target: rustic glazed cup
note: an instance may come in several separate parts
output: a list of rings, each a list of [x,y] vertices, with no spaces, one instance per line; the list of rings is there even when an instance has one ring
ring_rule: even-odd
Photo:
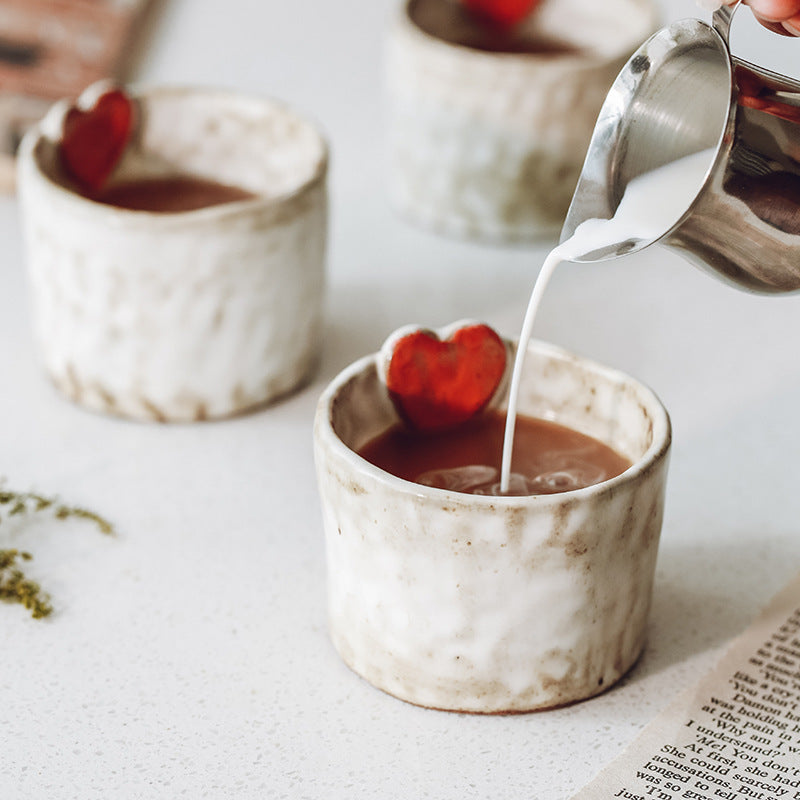
[[[584,489],[559,494],[521,497],[474,496],[418,485],[393,476],[362,459],[355,451],[397,421],[397,415],[378,377],[375,357],[363,358],[336,377],[320,398],[315,423],[315,452],[327,548],[329,621],[333,643],[347,665],[377,687],[408,702],[438,709],[484,713],[519,712],[556,706],[589,697],[614,685],[634,663],[643,649],[662,519],[671,428],[667,412],[649,389],[627,376],[536,341],[529,346],[520,397],[521,413],[550,419],[602,440],[634,463],[618,477]]]
[[[297,387],[313,371],[319,351],[327,218],[327,146],[315,127],[279,103],[215,90],[160,88],[134,94],[140,121],[113,180],[186,173],[249,190],[257,197],[186,212],[158,213],[123,209],[95,202],[76,192],[60,167],[57,149],[65,103],[54,107],[42,123],[26,135],[19,154],[19,181],[36,339],[48,374],[63,393],[88,408],[143,420],[188,421],[227,416],[259,406]]]
[[[491,52],[445,40],[430,25],[423,29],[422,15],[446,13],[457,4],[448,0],[406,0],[391,30],[388,43],[387,84],[390,194],[394,205],[407,219],[445,234],[500,241],[530,240],[557,234],[568,210],[601,105],[617,74],[633,51],[658,27],[658,14],[654,0],[605,0],[596,3],[574,0],[545,3],[533,14],[523,33],[528,40],[546,43],[547,51],[536,53]],[[436,25],[452,31],[445,19]]]

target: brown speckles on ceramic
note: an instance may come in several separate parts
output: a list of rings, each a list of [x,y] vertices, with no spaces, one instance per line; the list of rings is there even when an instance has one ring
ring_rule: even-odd
[[[316,366],[320,346],[327,217],[327,147],[315,128],[278,103],[214,90],[154,89],[136,96],[143,121],[118,171],[119,179],[189,173],[249,189],[257,198],[183,213],[161,214],[128,211],[98,204],[76,194],[60,172],[54,139],[63,107],[57,108],[25,140],[20,151],[20,187],[36,335],[46,368],[56,386],[72,399],[94,410],[151,421],[194,421],[228,416],[256,408],[299,386]]]
[[[524,240],[558,233],[568,208],[600,108],[610,86],[631,53],[658,27],[658,10],[653,0],[607,0],[593,4],[575,0],[543,5],[531,19],[531,37],[567,44],[563,53],[493,53],[454,44],[422,31],[412,20],[412,8],[419,0],[407,1],[390,34],[386,72],[389,116],[390,188],[393,202],[403,215],[427,227],[447,234],[483,239]]]
[[[397,479],[362,460],[352,451],[396,420],[371,358],[363,359],[336,378],[320,400],[315,425],[315,452],[327,542],[329,615],[332,638],[344,661],[373,684],[409,702],[434,708],[489,713],[532,710],[571,702],[608,689],[635,663],[643,646],[662,517],[670,430],[668,415],[652,393],[632,379],[537,342],[528,351],[521,412],[548,417],[600,438],[630,456],[635,466],[609,482],[567,494],[522,498],[477,497],[428,488]]]

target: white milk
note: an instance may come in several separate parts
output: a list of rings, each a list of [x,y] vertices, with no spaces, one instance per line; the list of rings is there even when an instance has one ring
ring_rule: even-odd
[[[639,176],[630,182],[612,219],[591,219],[581,224],[570,238],[552,250],[546,259],[534,286],[522,327],[511,382],[505,430],[499,492],[503,494],[508,492],[512,477],[518,482],[523,476],[514,476],[510,473],[519,388],[527,345],[531,336],[536,314],[546,287],[557,266],[561,263],[585,256],[598,249],[633,239],[652,241],[662,236],[680,220],[702,187],[716,151],[709,149],[691,155]]]

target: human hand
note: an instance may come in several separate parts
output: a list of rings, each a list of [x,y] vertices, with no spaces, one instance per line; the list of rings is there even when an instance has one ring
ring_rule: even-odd
[[[742,0],[750,6],[757,19],[766,27],[780,34],[800,37],[800,0]],[[737,0],[725,0],[725,4],[733,5]]]

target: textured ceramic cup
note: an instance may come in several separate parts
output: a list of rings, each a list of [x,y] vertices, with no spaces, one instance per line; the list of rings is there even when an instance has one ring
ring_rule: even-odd
[[[406,218],[443,233],[473,238],[506,241],[537,239],[558,233],[578,179],[599,110],[611,85],[630,55],[658,26],[658,13],[652,0],[562,0],[544,3],[531,18],[524,33],[529,40],[544,42],[545,52],[490,52],[446,40],[421,24],[422,15],[448,14],[456,0],[406,0],[391,30],[388,43],[387,78],[390,194],[394,205]],[[455,26],[447,18],[435,24],[447,30]]]
[[[19,182],[36,338],[48,373],[59,390],[88,408],[144,420],[187,421],[226,416],[258,406],[298,386],[314,368],[319,350],[327,220],[327,146],[315,127],[279,103],[212,90],[161,88],[135,94],[139,123],[113,180],[187,173],[249,190],[257,197],[179,213],[159,213],[122,209],[92,201],[74,191],[60,166],[57,147],[65,104],[54,107],[42,123],[25,137],[19,154]]]
[[[329,621],[333,643],[347,665],[374,685],[406,701],[433,708],[484,713],[517,712],[555,706],[592,696],[610,687],[633,665],[643,648],[661,526],[671,433],[668,414],[652,391],[627,376],[536,341],[529,348],[520,398],[520,412],[554,420],[602,440],[630,459],[634,466],[614,479],[575,492],[527,497],[475,496],[422,486],[394,477],[362,459],[355,451],[398,419],[377,375],[375,357],[364,358],[337,376],[320,398],[315,423],[315,452],[327,548]]]

